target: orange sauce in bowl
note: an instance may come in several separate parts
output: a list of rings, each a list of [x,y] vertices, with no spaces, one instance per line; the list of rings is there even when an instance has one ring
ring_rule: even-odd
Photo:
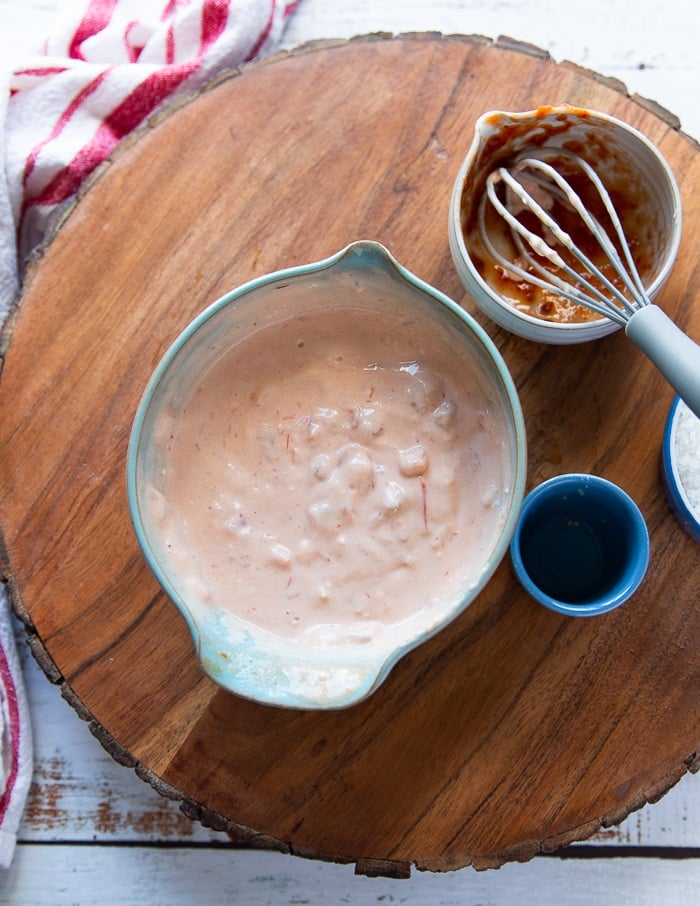
[[[479,209],[485,196],[486,179],[490,173],[501,167],[510,168],[524,148],[536,150],[548,146],[578,155],[589,163],[603,180],[620,220],[629,247],[643,281],[649,281],[658,252],[658,225],[651,196],[633,165],[615,156],[608,136],[591,128],[585,134],[569,135],[573,124],[568,116],[546,120],[552,108],[543,108],[535,132],[531,123],[493,121],[497,131],[486,140],[474,170],[467,175],[462,193],[461,210],[462,228],[466,246],[474,264],[486,283],[513,308],[535,318],[556,323],[583,323],[602,319],[601,315],[564,297],[554,289],[548,290],[527,281],[502,266],[488,252],[480,234]],[[538,200],[553,218],[619,291],[624,291],[624,285],[614,266],[579,216],[563,202],[539,196]],[[586,207],[613,238],[612,225],[596,190],[586,176],[562,154],[549,162],[570,182]],[[484,224],[490,239],[506,259],[534,274],[517,250],[507,224],[487,201]],[[554,247],[575,270],[609,297],[611,292],[579,262],[554,242],[532,212],[526,211],[518,217],[534,232]],[[538,262],[552,274],[560,273],[553,263],[538,257]],[[562,274],[569,284],[574,282],[572,277]]]

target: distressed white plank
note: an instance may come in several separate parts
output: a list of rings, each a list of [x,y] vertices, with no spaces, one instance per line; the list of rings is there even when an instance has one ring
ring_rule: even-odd
[[[47,681],[20,639],[20,647],[34,728],[35,772],[20,836],[23,841],[120,841],[141,842],[164,841],[175,842],[227,840],[224,834],[207,830],[183,816],[176,805],[158,795],[131,770],[115,763],[61,696],[58,689]],[[657,803],[632,814],[622,824],[602,831],[587,842],[598,844],[655,847],[700,847],[700,778],[687,776]]]
[[[171,906],[175,903],[204,903],[208,906],[299,906],[303,904],[351,904],[355,906],[400,903],[404,906],[456,906],[460,904],[506,904],[518,902],[519,906],[590,906],[696,906],[700,899],[700,865],[697,860],[676,861],[653,859],[565,860],[541,857],[527,864],[510,864],[497,871],[477,873],[470,869],[440,875],[415,873],[408,880],[371,879],[354,875],[352,867],[320,863],[274,853],[171,849],[75,847],[41,845],[21,848],[11,869],[0,881],[0,904],[19,906],[54,906],[58,903],[85,906],[106,902],[113,906]]]

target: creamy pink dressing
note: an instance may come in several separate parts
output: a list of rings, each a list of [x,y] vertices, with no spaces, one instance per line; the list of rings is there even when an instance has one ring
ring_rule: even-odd
[[[289,319],[265,327],[231,348],[203,377],[177,413],[158,427],[168,447],[159,484],[148,491],[150,514],[164,532],[166,554],[184,580],[185,591],[203,604],[227,609],[243,620],[314,647],[371,642],[380,631],[432,610],[436,619],[478,579],[506,515],[507,435],[502,415],[495,418],[486,392],[474,376],[465,375],[464,349],[443,332],[437,341],[419,321],[409,333],[388,316],[336,309],[331,313]]]

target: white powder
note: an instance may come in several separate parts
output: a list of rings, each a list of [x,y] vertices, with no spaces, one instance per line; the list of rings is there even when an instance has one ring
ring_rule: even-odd
[[[700,521],[700,420],[681,399],[678,404],[675,422],[674,440],[673,442],[676,466],[679,478],[688,503],[696,518]]]

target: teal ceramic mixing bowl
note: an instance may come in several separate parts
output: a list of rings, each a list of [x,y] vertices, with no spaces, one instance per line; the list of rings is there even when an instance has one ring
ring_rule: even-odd
[[[135,533],[149,566],[189,626],[201,666],[213,680],[231,692],[266,704],[305,709],[338,708],[352,705],[374,692],[404,654],[435,634],[465,610],[488,581],[507,550],[523,496],[526,464],[525,430],[516,390],[504,361],[489,337],[457,304],[404,268],[378,243],[359,240],[323,261],[279,271],[251,281],[218,299],[185,328],[155,370],[136,412],[128,454],[128,500]],[[390,340],[396,349],[405,341],[408,359],[416,358],[434,334],[450,347],[464,386],[478,388],[483,404],[477,418],[496,428],[499,487],[481,507],[492,524],[478,552],[464,550],[477,564],[459,587],[448,587],[444,579],[430,579],[431,605],[373,634],[337,631],[332,627],[290,637],[286,622],[291,604],[274,587],[281,570],[289,570],[288,586],[292,583],[296,555],[290,545],[270,543],[270,579],[245,613],[237,609],[246,587],[244,565],[237,549],[255,527],[239,513],[235,520],[228,516],[231,582],[240,592],[225,595],[210,589],[208,567],[196,551],[201,538],[192,528],[177,557],[173,553],[177,533],[185,532],[191,516],[178,511],[165,477],[172,473],[172,438],[179,420],[198,390],[233,349],[277,325],[309,326],[322,317],[343,324],[354,318],[364,326],[391,321]],[[427,512],[432,500],[425,496],[429,468],[412,447],[401,461],[406,484],[424,492],[422,507]],[[368,459],[360,443],[343,447],[344,466],[360,475]],[[446,480],[469,484],[476,464],[468,443],[459,453],[465,466]],[[370,582],[386,585],[387,609],[391,609],[392,580],[379,569]],[[282,482],[276,500],[277,516],[293,509]],[[388,483],[386,509],[405,505],[394,484]],[[265,371],[263,360],[275,362],[275,351],[266,351],[246,372]],[[368,344],[366,369],[378,368],[380,349]],[[188,482],[199,478],[195,452],[184,468]],[[357,424],[372,427],[370,404],[361,404]],[[198,439],[197,448],[211,443],[219,428],[218,421]],[[283,437],[275,426],[261,425],[273,444]],[[233,372],[231,394],[251,375]],[[310,516],[325,531],[324,510],[315,509]],[[275,394],[274,380],[261,373],[268,396]],[[323,478],[326,460],[313,458],[313,468]],[[235,443],[227,453],[230,468],[237,469]],[[266,621],[258,625],[250,613],[266,611]],[[411,374],[415,365],[406,360],[398,369]],[[319,383],[325,382],[324,368],[315,362]],[[404,546],[407,564],[413,552],[410,543]],[[374,476],[379,482],[383,466],[376,466]],[[436,418],[450,415],[438,406]],[[226,430],[237,430],[235,419]],[[297,340],[294,354],[304,345]]]

